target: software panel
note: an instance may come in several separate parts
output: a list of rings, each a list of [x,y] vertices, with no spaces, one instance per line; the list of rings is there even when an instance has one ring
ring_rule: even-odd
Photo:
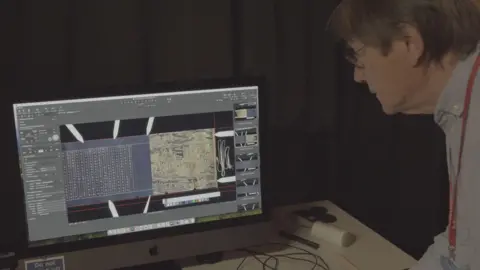
[[[137,232],[252,215],[262,214],[260,182],[260,159],[258,129],[259,118],[258,87],[253,86],[153,94],[14,104],[14,111],[21,170],[24,188],[29,243],[30,247]]]

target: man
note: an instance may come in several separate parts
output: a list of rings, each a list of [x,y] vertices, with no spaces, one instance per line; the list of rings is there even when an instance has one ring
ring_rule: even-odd
[[[434,119],[442,128],[446,134],[447,156],[451,186],[451,207],[449,225],[445,232],[435,237],[434,243],[412,270],[445,270],[456,269],[475,270],[480,269],[480,126],[480,59],[479,55],[480,27],[480,0],[343,0],[333,13],[330,24],[335,33],[348,44],[348,58],[354,65],[354,81],[368,84],[371,92],[375,94],[386,114],[404,113],[409,114],[434,114]]]

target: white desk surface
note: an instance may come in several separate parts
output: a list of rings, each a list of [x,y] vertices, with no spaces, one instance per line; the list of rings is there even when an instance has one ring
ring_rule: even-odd
[[[291,242],[289,243],[301,248],[306,249],[320,256],[325,260],[332,270],[401,270],[413,266],[417,261],[392,244],[363,224],[329,201],[321,202],[285,207],[275,211],[275,222],[283,226],[288,223],[288,216],[293,210],[300,209],[304,209],[314,206],[322,206],[327,208],[329,212],[337,217],[337,221],[334,225],[350,232],[357,236],[356,242],[351,246],[346,248],[337,246],[321,240],[310,237],[307,229],[297,229],[296,234],[312,240],[320,244],[320,249],[316,250],[307,247],[303,245]],[[244,256],[239,253],[237,258],[233,259],[228,259],[216,264],[188,267],[184,269],[191,270],[218,270],[237,269]],[[279,269],[290,270],[312,269],[313,265],[307,262],[297,261],[283,258],[279,260]],[[262,265],[250,256],[244,263],[241,269],[250,270],[262,269]],[[300,251],[293,248],[286,248],[281,251],[272,253],[272,255],[276,254],[295,253]],[[311,259],[311,256],[303,256],[300,258]],[[284,240],[272,239],[272,241],[280,241],[285,242]],[[254,249],[258,251],[262,249]]]

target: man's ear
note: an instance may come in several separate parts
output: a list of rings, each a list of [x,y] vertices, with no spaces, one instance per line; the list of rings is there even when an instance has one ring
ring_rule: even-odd
[[[410,25],[403,25],[402,28],[404,35],[404,40],[406,48],[407,54],[408,59],[412,66],[416,66],[420,58],[423,54],[424,50],[424,44],[423,39],[418,29]]]

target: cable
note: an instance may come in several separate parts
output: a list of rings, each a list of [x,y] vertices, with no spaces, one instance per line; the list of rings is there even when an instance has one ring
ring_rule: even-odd
[[[262,264],[264,270],[269,269],[273,270],[277,270],[278,268],[279,260],[273,255],[269,255],[265,253],[260,252],[251,250],[249,249],[240,249],[240,251],[243,251],[247,253],[260,263]],[[274,259],[275,261],[275,266],[273,266],[273,267],[267,264],[267,263],[270,259]],[[242,261],[237,268],[237,270],[240,269],[244,262],[246,261],[247,257],[245,257]],[[261,260],[258,256],[259,255],[268,257],[268,259],[264,261]]]
[[[292,260],[303,261],[311,263],[313,265],[312,270],[314,270],[318,267],[322,269],[322,270],[326,270],[329,269],[324,266],[319,264],[318,260],[319,259],[315,256],[314,255],[315,261],[307,259],[294,257],[291,256],[295,256],[304,255],[302,256],[308,255],[312,256],[312,254],[304,253],[285,253],[287,254],[274,255],[277,257],[284,257]]]
[[[248,257],[244,257],[242,261],[240,263],[237,268],[237,270],[241,269],[241,267],[244,263]]]
[[[311,252],[305,249],[288,244],[276,242],[272,242],[268,244],[275,245],[281,245],[293,248],[304,252],[314,257],[316,260],[317,262],[317,258],[321,263],[325,265],[323,266],[317,265],[323,269],[328,270],[330,270],[330,267],[322,257]]]
[[[323,266],[318,264],[318,260],[313,261],[313,260],[306,259],[302,258],[292,257],[293,256],[309,255],[311,254],[303,253],[286,253],[288,254],[284,254],[276,255],[276,257],[292,259],[291,260],[303,261],[311,263],[313,265],[312,270],[314,270],[318,267],[322,268],[320,269],[325,269]]]
[[[284,246],[296,249],[303,252],[292,253],[288,253],[275,255],[270,255],[257,251],[249,249],[240,250],[249,253],[252,257],[258,261],[263,265],[263,269],[271,269],[275,270],[278,269],[279,258],[285,258],[293,260],[303,261],[311,263],[314,266],[310,269],[314,270],[318,268],[317,267],[323,270],[330,270],[329,266],[322,257],[315,254],[305,249],[301,248],[288,244],[282,243],[273,242],[269,243],[250,247],[253,248],[263,247],[269,245],[277,245]],[[293,257],[294,256],[305,256],[307,255],[312,256],[315,260],[311,260],[303,258]],[[246,256],[241,262],[237,268],[237,270],[241,268],[247,258]],[[275,259],[275,266],[273,267],[268,264],[271,259]],[[268,258],[263,261],[257,255],[265,256]],[[321,262],[321,264],[318,263]]]

